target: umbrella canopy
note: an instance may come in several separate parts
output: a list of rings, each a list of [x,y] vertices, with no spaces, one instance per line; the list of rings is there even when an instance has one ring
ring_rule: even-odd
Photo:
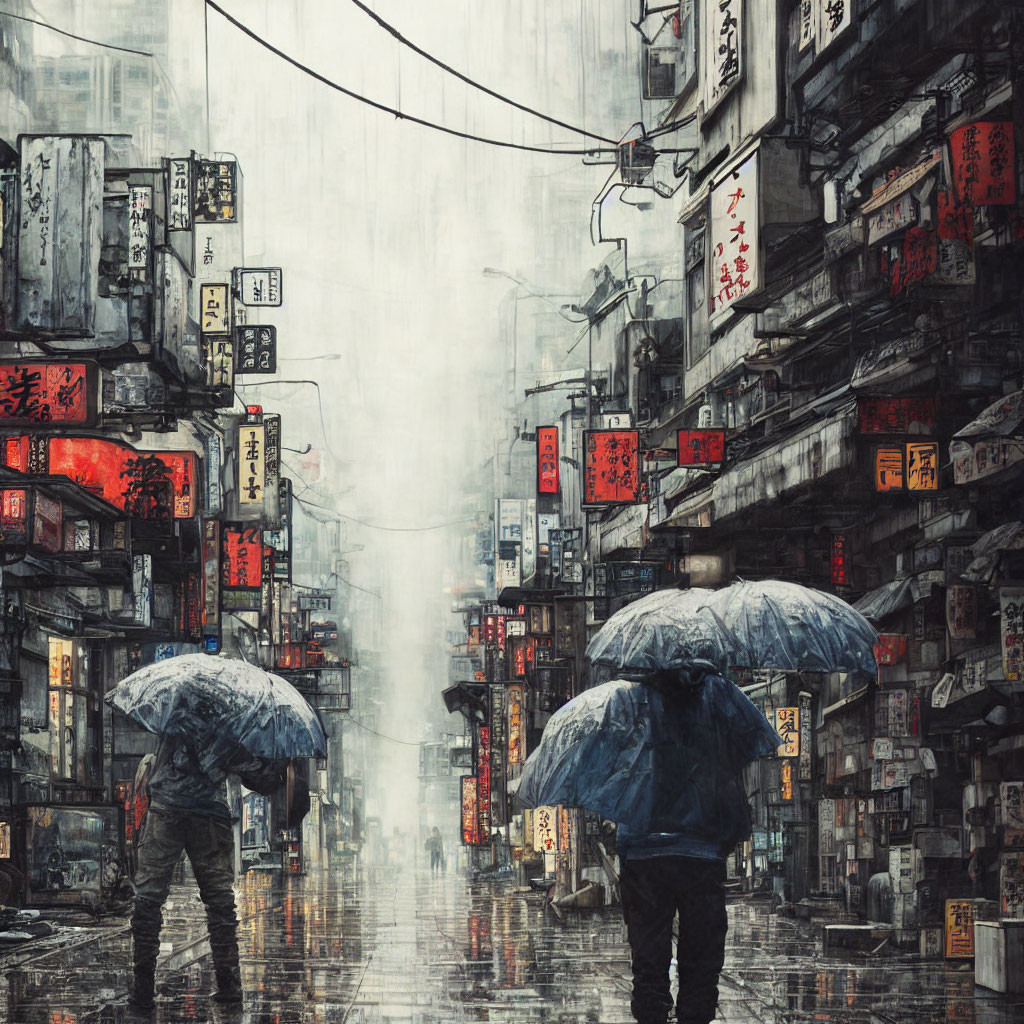
[[[874,655],[877,632],[862,614],[838,597],[793,583],[768,580],[738,582],[713,593],[707,603],[710,610],[719,618],[737,646],[732,653],[732,666],[753,668],[770,668],[786,671],[839,672],[873,674],[877,671]]]
[[[515,797],[524,806],[560,805],[583,807],[642,833],[687,831],[720,838],[744,831],[746,801],[739,776],[744,766],[759,756],[774,752],[782,741],[761,713],[738,688],[719,676],[707,675],[697,682],[667,690],[641,682],[617,680],[589,689],[559,709],[548,722],[538,748],[527,758]]]
[[[186,654],[149,665],[127,677],[104,698],[107,702],[150,731],[161,735],[180,736],[191,740],[204,771],[224,767],[242,752],[266,762],[296,757],[327,757],[326,735],[316,712],[289,682],[250,663],[200,654]]]
[[[621,679],[642,678],[655,672],[680,670],[699,662],[722,672],[730,665],[730,653],[736,643],[719,619],[708,610],[707,603],[713,591],[697,588],[683,590],[674,589],[657,591],[629,604],[612,615],[587,646],[587,657],[594,663],[612,668]]]

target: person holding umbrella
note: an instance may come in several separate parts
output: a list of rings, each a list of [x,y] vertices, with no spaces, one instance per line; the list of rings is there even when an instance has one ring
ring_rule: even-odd
[[[217,989],[213,999],[226,1004],[242,1002],[234,892],[234,836],[225,789],[226,775],[235,773],[249,789],[268,795],[283,783],[289,758],[326,756],[326,735],[316,713],[288,682],[248,663],[195,654],[168,659],[135,672],[109,693],[104,700],[162,738],[147,781],[149,804],[141,829],[134,882],[135,902],[131,923],[133,942],[133,979],[129,1004],[146,1013],[154,1008],[155,978],[163,906],[169,891],[172,875],[182,851],[189,857],[206,911]]]
[[[727,928],[724,885],[728,852],[752,829],[741,772],[755,758],[776,752],[782,741],[760,710],[724,674],[729,666],[774,667],[795,671],[868,673],[875,671],[873,645],[878,636],[868,622],[840,599],[789,583],[739,583],[717,592],[692,590],[658,591],[627,606],[609,619],[587,647],[590,662],[621,677],[586,690],[552,715],[518,782],[516,800],[524,806],[560,805],[587,808],[616,823],[622,905],[631,949],[634,980],[631,1009],[638,1024],[664,1024],[673,1005],[669,977],[674,917],[679,915],[677,1020],[682,1024],[709,1024],[715,1017]]]

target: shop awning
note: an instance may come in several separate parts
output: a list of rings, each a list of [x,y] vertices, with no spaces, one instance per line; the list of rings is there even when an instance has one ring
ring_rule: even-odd
[[[944,578],[943,571],[928,571],[909,577],[888,582],[864,595],[853,604],[854,608],[872,622],[877,622],[929,596],[933,585],[942,585]]]
[[[922,180],[930,171],[941,163],[942,153],[939,148],[928,153],[916,164],[904,170],[871,196],[860,208],[860,214],[868,214],[877,210],[897,198]]]
[[[1001,552],[1009,550],[1024,550],[1024,521],[1013,521],[1001,525],[983,535],[971,546],[972,560],[962,575],[965,581],[975,583],[985,582],[990,578],[997,565]]]
[[[642,533],[648,510],[647,504],[629,505],[618,511],[611,521],[605,524],[600,537],[600,553],[602,560],[620,550],[642,547]]]
[[[1000,437],[1008,437],[1017,432],[1024,418],[1024,390],[1019,390],[989,405],[981,414],[953,435],[953,441]]]

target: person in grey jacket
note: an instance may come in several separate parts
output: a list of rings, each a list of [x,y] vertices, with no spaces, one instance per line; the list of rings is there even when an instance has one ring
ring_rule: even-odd
[[[134,880],[135,900],[131,923],[133,942],[133,982],[130,1002],[136,1009],[149,1012],[154,1006],[155,974],[163,905],[169,892],[173,871],[183,851],[188,856],[205,906],[217,986],[214,999],[223,1003],[241,1003],[242,995],[237,939],[237,921],[234,898],[234,847],[232,818],[227,801],[224,774],[215,777],[201,769],[196,751],[186,739],[163,737],[148,780],[149,802],[137,850],[137,866]],[[230,766],[248,788],[268,794],[284,781],[283,762],[267,764],[252,760],[239,760]]]

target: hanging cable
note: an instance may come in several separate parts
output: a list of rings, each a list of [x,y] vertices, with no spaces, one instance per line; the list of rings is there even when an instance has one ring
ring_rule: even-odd
[[[477,82],[450,66],[415,44],[360,0],[351,0],[352,3],[398,41],[428,61],[472,87],[519,110],[541,119],[547,122],[581,135],[614,145],[617,140],[602,136],[560,120],[510,98]]]
[[[109,49],[151,58],[155,55],[149,52],[104,42],[74,34],[43,21],[6,11],[0,11],[0,15],[32,24],[77,41]]]
[[[329,512],[338,517],[351,521],[368,528],[390,532],[424,532],[442,529],[477,521],[475,517],[424,526],[398,527],[371,523],[353,516],[342,513],[334,509],[298,497],[293,494],[293,499],[303,505]]]
[[[364,724],[359,720],[349,716],[346,720],[356,725],[360,728],[374,735],[393,743],[404,745],[417,747],[421,746],[421,741],[412,741],[400,739],[382,733]]]
[[[617,148],[571,149],[556,149],[517,143],[480,136],[452,128],[412,115],[369,98],[335,82],[292,57],[272,44],[226,11],[214,0],[205,0],[206,6],[214,10],[241,32],[281,59],[322,84],[355,100],[394,117],[432,129],[457,138],[502,148],[552,155],[589,156],[603,153],[617,152]]]

